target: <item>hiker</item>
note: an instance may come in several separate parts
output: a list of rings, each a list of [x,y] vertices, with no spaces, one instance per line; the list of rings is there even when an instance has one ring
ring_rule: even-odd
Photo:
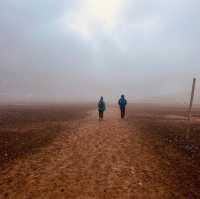
[[[102,95],[98,103],[99,119],[100,120],[104,119],[103,118],[103,114],[106,109],[106,105],[103,99],[103,97]]]
[[[124,118],[125,116],[126,107],[127,103],[127,100],[126,100],[124,95],[121,95],[121,97],[118,102],[120,108],[121,114],[121,118]]]

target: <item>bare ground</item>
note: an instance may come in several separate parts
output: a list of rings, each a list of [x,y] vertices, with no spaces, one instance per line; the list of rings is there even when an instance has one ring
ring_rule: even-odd
[[[79,121],[87,115],[87,111],[94,108],[94,106],[86,104],[57,105],[28,105],[0,106],[0,168],[7,167],[10,162],[11,164],[13,160],[22,156],[27,156],[40,151],[40,149],[50,144],[63,130],[67,130],[69,133],[79,126]],[[76,120],[78,122],[72,122]]]
[[[157,198],[167,199],[176,198],[200,198],[200,193],[198,189],[199,169],[198,165],[192,160],[187,158],[187,156],[172,145],[168,145],[156,136],[147,136],[152,133],[151,129],[146,129],[146,122],[143,130],[139,124],[139,121],[130,115],[130,119],[126,120],[119,119],[118,109],[112,106],[106,114],[105,120],[101,122],[97,121],[96,115],[96,111],[91,111],[89,116],[80,121],[66,122],[66,128],[53,140],[51,144],[43,148],[39,153],[35,153],[25,157],[18,158],[9,166],[0,171],[0,198],[20,199],[37,198],[53,198],[73,198],[77,199],[88,198],[103,198],[107,199],[116,198],[122,199],[131,198]],[[69,124],[76,127],[69,131]],[[192,176],[188,171],[192,168],[193,169]]]

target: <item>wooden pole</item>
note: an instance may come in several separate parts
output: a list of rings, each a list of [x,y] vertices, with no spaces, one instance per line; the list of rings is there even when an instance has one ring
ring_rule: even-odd
[[[193,81],[191,95],[190,102],[188,114],[188,119],[190,122],[191,119],[192,114],[191,116],[192,109],[193,103],[193,102],[195,90],[196,80],[196,78],[193,78]]]

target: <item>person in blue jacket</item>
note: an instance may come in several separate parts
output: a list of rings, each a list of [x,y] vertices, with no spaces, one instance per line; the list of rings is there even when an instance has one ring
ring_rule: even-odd
[[[124,118],[125,116],[126,110],[127,100],[126,100],[124,95],[121,95],[121,97],[118,102],[120,108],[121,114],[121,118]]]
[[[104,119],[103,118],[104,111],[106,110],[106,104],[103,99],[103,97],[102,95],[98,103],[99,119],[100,120]]]

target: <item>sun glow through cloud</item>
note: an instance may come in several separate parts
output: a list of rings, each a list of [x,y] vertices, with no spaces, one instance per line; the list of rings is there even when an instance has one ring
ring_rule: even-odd
[[[69,15],[63,17],[62,21],[66,24],[74,31],[78,32],[84,36],[88,37],[92,35],[99,26],[104,29],[109,30],[111,30],[116,26],[118,17],[122,6],[122,1],[120,0],[84,0],[86,1],[81,1],[81,2],[77,8],[72,11]]]
[[[96,101],[100,95],[104,95],[106,100],[112,100],[118,97],[122,91],[128,98],[134,101],[141,98],[142,102],[164,102],[171,103],[188,101],[192,78],[195,77],[200,80],[200,39],[199,35],[200,31],[199,21],[200,15],[199,9],[200,1],[196,0],[171,0],[167,1],[157,0],[46,0],[39,1],[32,0],[1,0],[0,7],[0,85],[0,102],[17,102],[23,100],[27,102],[65,102],[87,102]],[[195,103],[200,103],[200,92],[196,92]],[[200,81],[197,81],[197,90],[200,89]]]

